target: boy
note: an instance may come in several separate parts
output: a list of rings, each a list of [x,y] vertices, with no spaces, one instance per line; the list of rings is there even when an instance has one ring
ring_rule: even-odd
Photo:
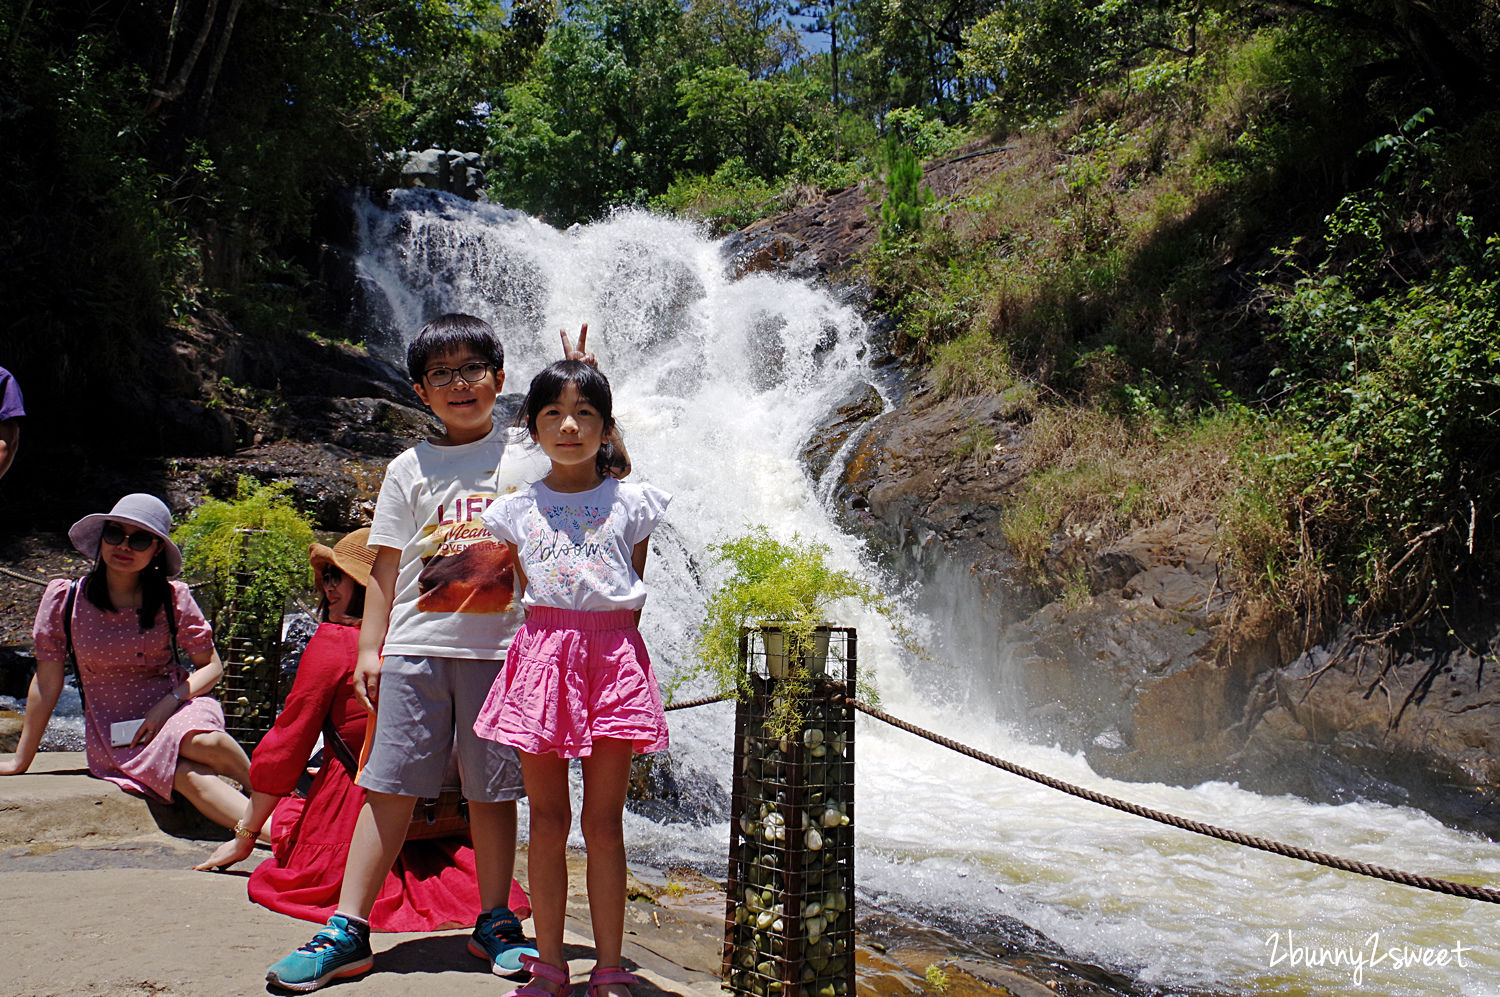
[[[489,324],[472,316],[449,313],[424,326],[407,350],[407,367],[418,395],[443,424],[443,435],[419,443],[390,462],[380,491],[368,543],[378,552],[370,578],[353,682],[356,697],[377,712],[372,747],[357,783],[368,793],[351,840],[337,911],[311,941],[269,968],[268,983],[295,992],[314,991],[332,979],[363,974],[373,966],[367,917],[403,842],[417,796],[437,796],[451,747],[457,753],[468,809],[482,906],[468,951],[489,961],[496,975],[519,973],[521,955],[535,955],[507,903],[514,869],[518,798],[525,794],[516,752],[474,734],[473,723],[504,660],[507,648],[524,615],[513,599],[509,549],[494,540],[479,516],[496,497],[545,474],[536,456],[513,444],[513,432],[493,421],[492,411],[504,381],[502,348]]]

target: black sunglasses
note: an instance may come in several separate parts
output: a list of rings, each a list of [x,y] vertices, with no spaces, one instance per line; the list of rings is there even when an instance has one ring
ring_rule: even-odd
[[[338,584],[346,575],[340,568],[330,565],[323,568],[321,574],[321,578],[324,584]]]
[[[113,546],[126,545],[133,551],[143,552],[150,548],[154,541],[158,539],[154,534],[144,530],[140,530],[133,533],[127,534],[122,526],[114,523],[108,523],[101,532],[101,539],[103,543]]]

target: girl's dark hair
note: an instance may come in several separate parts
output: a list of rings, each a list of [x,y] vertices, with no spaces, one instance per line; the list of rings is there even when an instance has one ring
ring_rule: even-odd
[[[139,627],[142,632],[152,629],[157,615],[172,596],[166,568],[166,552],[162,548],[140,574],[142,604],[138,612]],[[90,573],[86,576],[82,587],[85,598],[95,607],[107,612],[114,612],[115,608],[109,595],[104,560],[99,557]]]
[[[362,619],[364,611],[366,588],[355,580],[354,587],[354,592],[345,611],[346,615]],[[330,605],[325,592],[320,603],[318,618],[322,622],[328,622]]]
[[[612,392],[607,378],[592,365],[578,360],[565,360],[556,362],[544,369],[533,378],[516,423],[523,426],[535,437],[538,416],[544,407],[558,399],[567,385],[573,384],[582,398],[598,411],[603,421],[603,442],[596,456],[596,469],[601,477],[608,477],[616,457],[615,441],[620,439],[612,413]]]
[[[472,349],[498,370],[503,370],[503,348],[494,330],[489,323],[475,316],[457,313],[448,313],[432,320],[423,326],[407,348],[407,364],[412,383],[422,382],[430,358],[463,349]]]

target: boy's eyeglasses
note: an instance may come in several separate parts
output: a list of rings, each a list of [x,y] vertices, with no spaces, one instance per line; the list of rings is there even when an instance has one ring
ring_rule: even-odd
[[[127,545],[131,551],[143,552],[151,547],[152,543],[157,539],[153,533],[142,530],[127,535],[121,526],[112,523],[106,525],[101,532],[101,538],[102,542],[111,546]]]
[[[341,582],[344,577],[344,572],[339,568],[332,566],[327,566],[322,569],[321,577],[322,581],[325,585],[335,585]]]
[[[423,373],[430,387],[445,387],[454,380],[455,376],[467,383],[475,383],[482,380],[489,372],[491,365],[485,362],[471,362],[456,368],[439,366],[428,369]]]

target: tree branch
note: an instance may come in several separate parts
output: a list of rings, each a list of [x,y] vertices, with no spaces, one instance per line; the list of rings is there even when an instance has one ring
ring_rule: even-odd
[[[164,103],[168,103],[178,99],[185,93],[189,79],[206,44],[216,18],[219,0],[208,0],[208,6],[204,18],[194,42],[171,84],[164,89],[153,89],[149,92],[158,99],[152,103],[152,110]]]

